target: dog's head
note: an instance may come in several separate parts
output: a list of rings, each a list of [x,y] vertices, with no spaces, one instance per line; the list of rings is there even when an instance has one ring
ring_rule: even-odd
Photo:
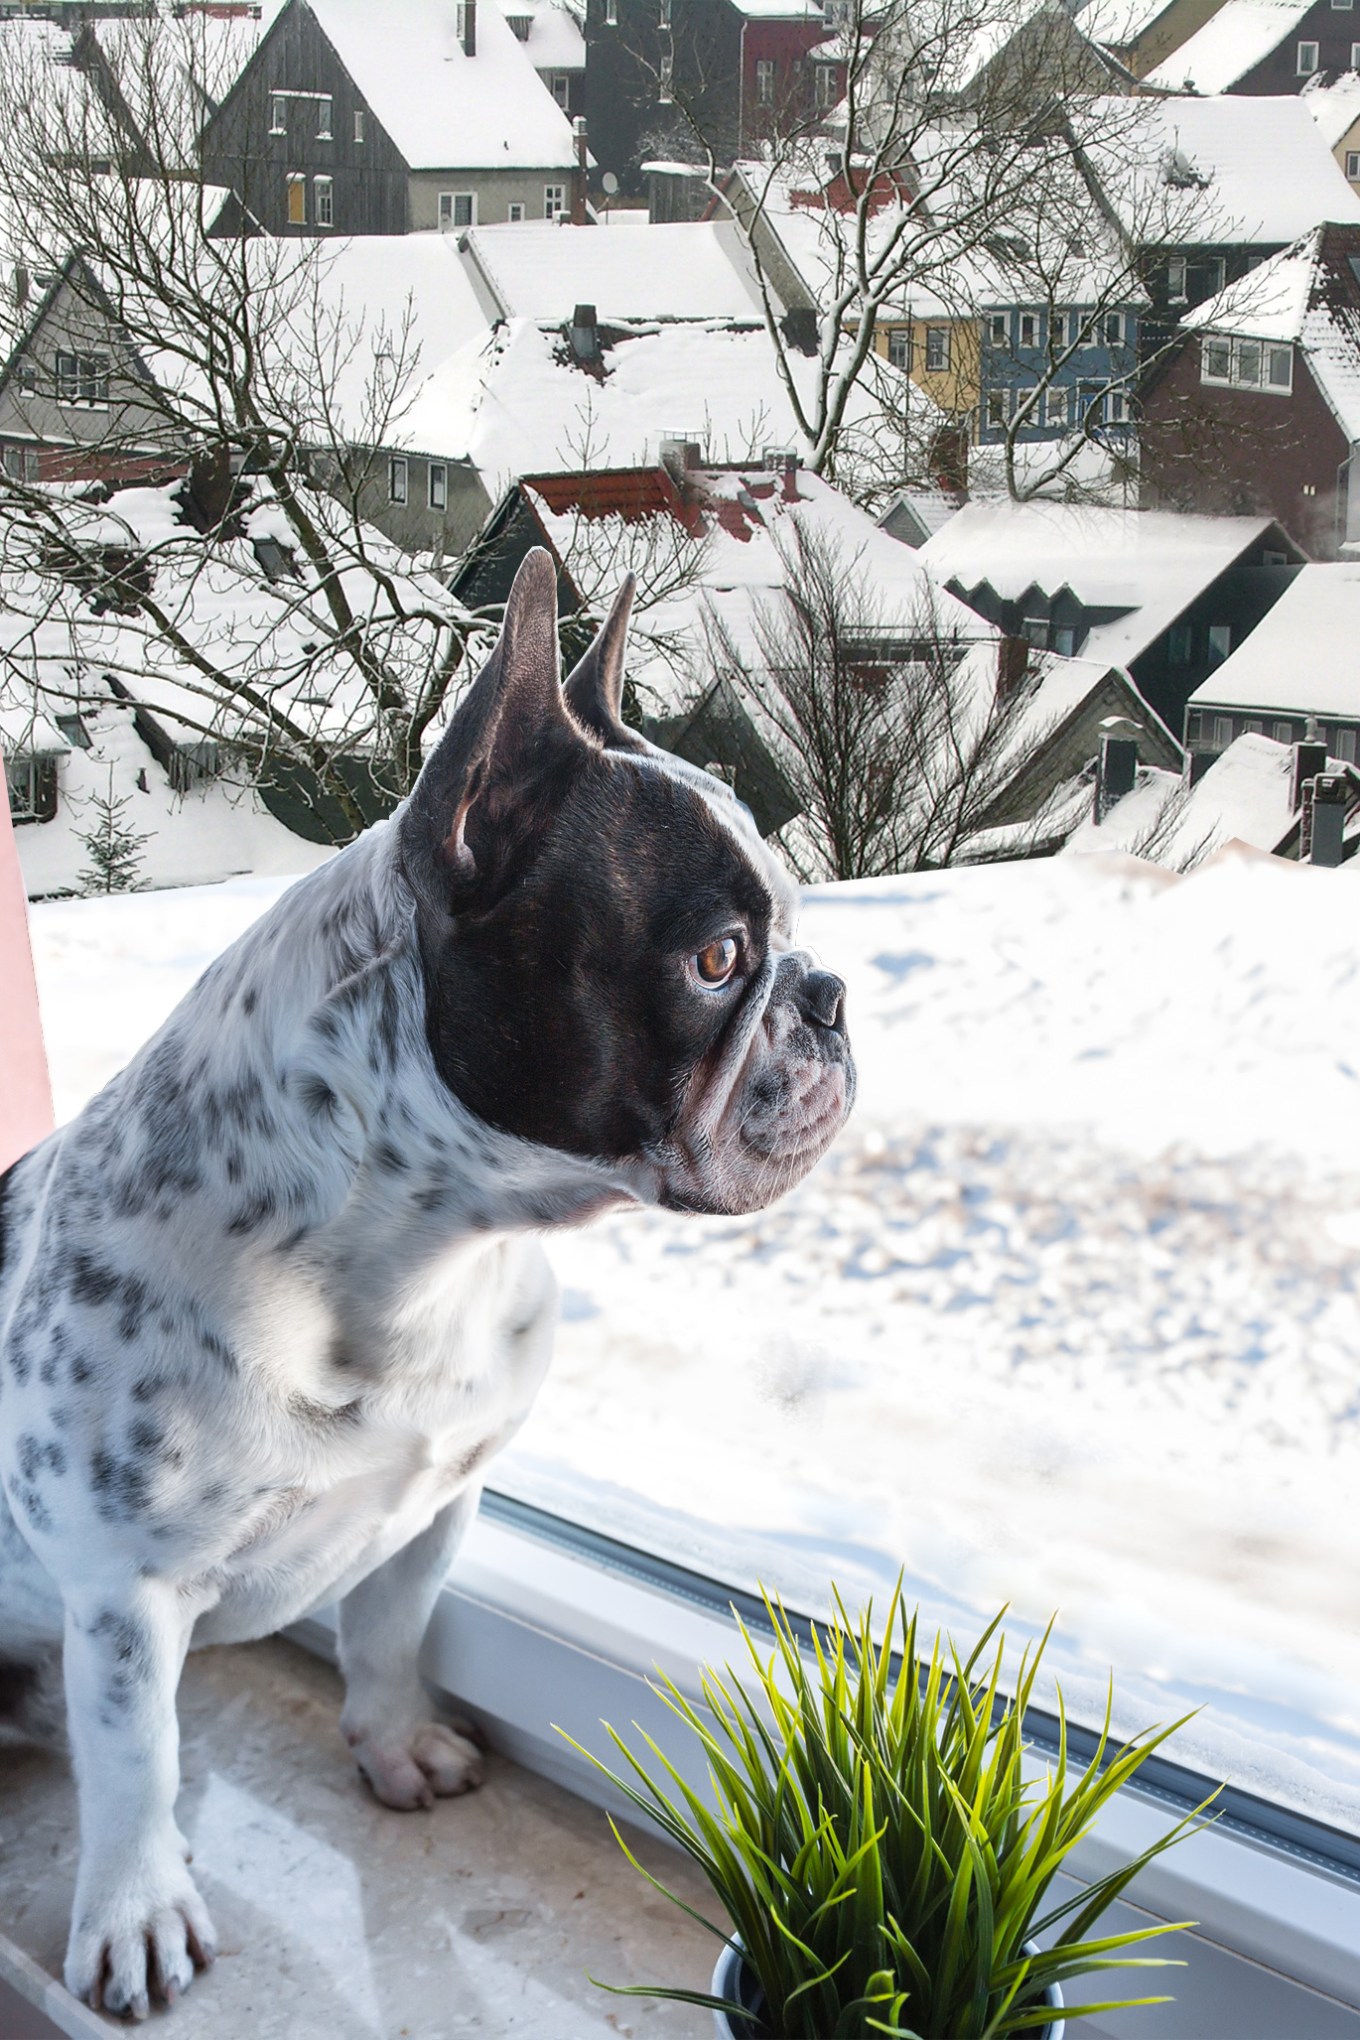
[[[648,744],[619,721],[631,582],[564,690],[558,672],[555,571],[546,551],[532,552],[517,573],[499,642],[425,767],[399,821],[402,866],[416,897],[430,1045],[444,1083],[485,1123],[551,1148],[616,1164],[636,1194],[682,1210],[734,1212],[760,1208],[801,1178],[839,1132],[853,1099],[854,1073],[844,1023],[844,984],[793,947],[797,893],[741,806],[722,783]]]

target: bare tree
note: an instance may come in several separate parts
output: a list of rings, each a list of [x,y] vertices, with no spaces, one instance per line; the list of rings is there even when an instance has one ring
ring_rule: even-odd
[[[98,73],[76,76],[33,37],[0,34],[0,216],[13,272],[40,285],[30,304],[41,338],[5,384],[6,427],[46,444],[67,441],[54,464],[72,478],[176,482],[179,519],[121,515],[116,499],[101,510],[97,539],[65,490],[8,472],[0,485],[0,557],[8,605],[32,625],[28,645],[7,632],[9,671],[20,673],[50,621],[76,630],[101,596],[124,617],[120,679],[136,701],[139,675],[171,660],[198,706],[180,700],[184,715],[258,771],[283,765],[321,787],[353,834],[372,813],[354,789],[357,757],[380,805],[400,797],[414,778],[429,728],[442,716],[460,670],[469,623],[441,586],[375,530],[365,513],[420,369],[411,316],[377,321],[333,287],[324,243],[213,232],[223,194],[204,190],[193,170],[208,53],[203,16],[120,21],[101,49]],[[239,583],[234,623],[205,625],[214,573]]]
[[[783,591],[752,606],[748,626],[737,626],[710,603],[707,615],[708,677],[704,692],[732,689],[799,809],[779,837],[797,875],[808,881],[872,876],[949,865],[985,824],[1005,784],[1031,757],[1040,734],[1021,728],[1024,694],[1006,689],[1004,649],[989,632],[965,637],[929,592],[905,615],[890,613],[857,555],[793,514],[773,537],[784,571]]]
[[[945,318],[976,330],[991,304],[1029,305],[1064,314],[999,426],[996,481],[1016,495],[1070,492],[1090,446],[1122,454],[1121,417],[1130,415],[1142,363],[1128,353],[1105,380],[1113,401],[1082,386],[1077,360],[1112,313],[1140,303],[1142,248],[1187,239],[1203,193],[1135,173],[1148,154],[1149,101],[1119,95],[1118,68],[1084,40],[1064,8],[1040,8],[1019,26],[1009,0],[840,0],[834,36],[812,58],[837,82],[835,106],[783,111],[759,147],[729,170],[703,96],[672,82],[672,97],[711,186],[729,207],[746,242],[781,378],[805,445],[805,462],[868,500],[939,469],[940,430],[966,421],[933,413],[906,373],[887,375],[878,335],[925,299]],[[1050,394],[1071,389],[1070,414],[1037,460],[1019,454],[1050,421]]]

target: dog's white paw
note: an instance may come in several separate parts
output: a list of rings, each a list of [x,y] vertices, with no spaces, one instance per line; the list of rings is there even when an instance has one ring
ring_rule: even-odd
[[[472,1742],[441,1722],[427,1722],[401,1738],[387,1739],[374,1734],[350,1738],[358,1766],[380,1803],[401,1810],[431,1807],[435,1797],[454,1796],[475,1788],[483,1779],[482,1755]]]
[[[64,1974],[68,1991],[97,2009],[138,2020],[146,2019],[155,1998],[171,2006],[192,1983],[196,1970],[209,1968],[217,1952],[216,1936],[206,1909],[176,1850],[153,1868],[149,1866],[94,1894],[78,1891]]]

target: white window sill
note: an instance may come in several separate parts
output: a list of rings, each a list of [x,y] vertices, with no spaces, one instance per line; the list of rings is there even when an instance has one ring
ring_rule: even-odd
[[[645,1683],[657,1667],[694,1693],[696,1665],[737,1660],[741,1646],[730,1618],[482,1513],[469,1536],[431,1623],[423,1668],[428,1679],[478,1715],[494,1743],[517,1760],[589,1799],[621,1810],[597,1774],[552,1728],[557,1723],[606,1760],[614,1754],[598,1723],[607,1719],[626,1732],[635,1721],[656,1737],[674,1759],[683,1751],[670,1716]],[[1182,1957],[1188,1968],[1125,1978],[1133,1995],[1169,1990],[1177,2002],[1135,2015],[1143,2040],[1360,2040],[1360,1883],[1223,1828],[1196,1834],[1144,1873],[1134,1888],[1139,1910],[1160,1918],[1197,1921],[1197,1933],[1171,1937],[1154,1952]],[[1147,1794],[1125,1791],[1070,1860],[1081,1877],[1094,1878],[1138,1852],[1171,1824],[1175,1811]],[[324,1653],[333,1637],[333,1618],[326,1614],[292,1633]],[[1092,2040],[1133,2030],[1125,2020],[1083,2022]],[[1121,1980],[1117,1975],[1094,1979],[1092,2002]],[[1110,1932],[1136,1917],[1127,1906],[1111,1917]]]

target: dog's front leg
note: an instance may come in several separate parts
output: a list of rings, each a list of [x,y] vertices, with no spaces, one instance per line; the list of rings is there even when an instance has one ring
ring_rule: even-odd
[[[426,1629],[455,1552],[476,1510],[479,1488],[458,1496],[423,1532],[344,1597],[340,1611],[340,1659],[347,1689],[340,1725],[362,1771],[380,1802],[403,1811],[431,1805],[435,1796],[452,1796],[480,1784],[483,1766],[475,1745],[437,1718],[419,1676],[418,1657]]]
[[[79,1792],[81,1851],[64,1980],[74,1995],[112,2012],[145,2018],[154,1994],[173,2002],[217,1952],[212,1925],[185,1864],[174,1812],[179,1783],[176,1691],[195,1611],[165,1582],[143,1580],[116,1593],[67,1595],[64,1655],[69,1731]]]

